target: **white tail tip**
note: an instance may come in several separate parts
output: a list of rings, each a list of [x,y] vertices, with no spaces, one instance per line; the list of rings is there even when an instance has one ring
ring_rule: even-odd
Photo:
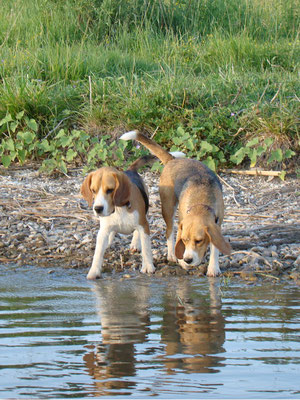
[[[177,151],[175,152],[170,152],[171,155],[176,158],[185,158],[186,156],[186,154],[182,152]]]
[[[118,139],[127,141],[130,140],[135,140],[137,137],[137,131],[133,130],[135,131],[130,131],[123,134],[123,135]]]

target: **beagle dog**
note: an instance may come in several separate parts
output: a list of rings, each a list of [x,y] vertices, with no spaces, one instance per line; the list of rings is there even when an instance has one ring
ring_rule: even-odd
[[[136,140],[145,146],[156,156],[160,159],[164,166],[160,179],[159,189],[162,209],[162,214],[166,224],[166,232],[168,252],[168,261],[178,262],[183,268],[187,269],[191,266],[198,266],[201,262],[209,244],[210,246],[210,257],[207,272],[207,276],[217,276],[221,272],[219,266],[219,252],[229,255],[231,251],[231,247],[221,233],[221,226],[224,215],[224,206],[221,183],[215,174],[205,165],[198,160],[188,159],[179,159],[174,157],[151,139],[136,131],[131,131],[122,135],[120,139],[125,140]],[[179,216],[176,245],[174,241],[174,218],[178,204]]]
[[[93,209],[95,216],[99,217],[100,223],[100,228],[98,232],[96,246],[92,264],[87,276],[88,279],[100,278],[105,251],[112,242],[116,233],[129,234],[133,233],[133,238],[130,247],[132,251],[141,250],[142,254],[142,265],[141,272],[146,273],[153,273],[155,269],[153,262],[151,247],[149,226],[146,215],[149,207],[148,194],[147,188],[137,170],[155,157],[151,156],[146,156],[140,158],[133,163],[126,172],[122,172],[113,167],[103,167],[90,173],[84,180],[81,187],[81,193],[83,197]]]

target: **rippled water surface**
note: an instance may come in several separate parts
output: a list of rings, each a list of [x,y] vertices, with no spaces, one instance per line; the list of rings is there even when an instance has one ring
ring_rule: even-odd
[[[249,286],[244,281],[198,278],[163,278],[139,276],[135,278],[121,280],[120,276],[106,277],[95,283],[87,282],[83,271],[59,269],[51,271],[39,268],[15,268],[0,265],[0,398],[55,398],[109,396],[144,398],[157,395],[164,398],[300,398],[300,372],[299,313],[300,307],[299,288],[288,284],[273,285],[269,283]]]

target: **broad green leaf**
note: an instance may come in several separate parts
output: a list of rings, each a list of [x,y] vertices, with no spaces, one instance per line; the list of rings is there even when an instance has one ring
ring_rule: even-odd
[[[17,156],[21,164],[23,164],[25,162],[26,156],[27,151],[23,149],[20,149],[17,154]]]
[[[38,128],[38,126],[35,120],[33,119],[29,119],[31,120],[26,121],[27,126],[35,132],[37,132]]]
[[[22,112],[17,113],[16,118],[17,120],[21,120],[24,115],[24,111],[20,111]]]
[[[296,156],[296,153],[290,149],[287,149],[284,154],[284,158],[290,158],[294,156],[295,154]]]
[[[258,146],[257,150],[256,148],[257,154],[259,156],[261,156],[266,150],[266,146]]]
[[[210,156],[208,157],[207,158],[207,159],[203,161],[204,164],[208,166],[211,170],[216,171],[216,165],[214,159]]]
[[[122,149],[117,149],[115,153],[118,159],[120,160],[124,160],[124,154]]]
[[[44,151],[45,152],[50,152],[53,148],[52,144],[50,147],[49,141],[47,139],[43,139],[41,143],[39,143],[38,148]]]
[[[9,164],[10,166],[12,160],[10,156],[6,155],[2,155],[1,159],[2,163],[5,168],[9,167]]]
[[[58,133],[55,137],[55,139],[58,139],[65,136],[66,135],[64,129],[60,129]]]
[[[37,142],[35,141],[29,145],[28,148],[29,153],[30,153],[36,148],[37,144]]]
[[[159,161],[155,161],[157,162],[154,162],[151,168],[152,171],[157,171],[161,172],[163,168],[163,164],[162,166],[161,163]]]
[[[9,122],[13,121],[13,120],[10,113],[8,113],[0,122],[0,126],[1,126]]]
[[[270,138],[267,138],[265,139],[265,143],[267,147],[271,146],[274,142],[274,140],[273,139],[269,137]]]
[[[226,161],[223,151],[219,151],[217,155],[217,157],[220,161],[221,162],[223,163],[226,162]]]
[[[250,155],[249,156],[251,162],[250,166],[251,168],[255,167],[257,160],[257,152],[254,148]]]
[[[97,154],[100,160],[105,161],[107,158],[108,153],[107,149],[104,148],[104,149]]]
[[[69,149],[66,154],[66,160],[69,162],[73,160],[77,155],[78,153],[73,150],[74,149]]]
[[[201,141],[201,151],[211,152],[213,150],[213,146],[209,143],[206,141]]]
[[[66,147],[70,145],[72,142],[72,137],[66,136],[64,136],[60,138],[59,143],[62,147]]]
[[[282,171],[280,175],[279,174],[279,178],[283,181],[284,181],[286,173],[286,171]]]
[[[272,151],[270,158],[268,159],[268,163],[271,163],[273,161],[281,162],[283,160],[283,156],[282,151],[280,148],[276,148],[278,149]]]
[[[172,139],[174,144],[178,146],[179,144],[180,146],[183,142],[183,141],[181,137],[175,137]]]
[[[183,128],[182,127],[178,127],[176,131],[178,135],[183,136],[185,135],[185,132]]]
[[[259,143],[259,138],[255,137],[257,138],[254,138],[247,142],[246,146],[249,147],[251,147]]]
[[[30,131],[25,131],[27,132],[23,132],[23,139],[26,144],[29,144],[33,142],[36,137],[35,133]]]
[[[18,122],[13,121],[13,122],[10,123],[10,130],[13,132],[15,132],[17,127],[18,127]]]
[[[185,145],[188,150],[194,150],[195,148],[195,144],[191,138],[185,142]]]
[[[15,150],[15,146],[14,142],[12,138],[7,139],[4,143],[5,149],[10,150],[8,151],[13,151]]]
[[[238,150],[235,154],[230,157],[230,160],[236,164],[239,165],[243,160],[246,154],[245,148],[242,148]]]
[[[61,169],[63,173],[67,174],[67,171],[68,173],[67,167],[64,161],[61,161],[60,166]]]
[[[75,138],[79,138],[81,134],[81,131],[76,130],[72,130],[71,132],[71,136]]]

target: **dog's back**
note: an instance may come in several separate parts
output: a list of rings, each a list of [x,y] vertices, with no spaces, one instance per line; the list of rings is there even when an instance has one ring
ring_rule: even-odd
[[[140,191],[141,194],[145,203],[145,211],[147,214],[149,207],[149,203],[148,192],[146,187],[142,178],[137,171],[142,167],[148,164],[148,165],[153,163],[156,158],[155,156],[151,155],[146,155],[139,158],[135,161],[129,166],[128,170],[124,171],[124,172],[128,177],[132,183],[136,185]]]
[[[196,186],[200,189],[201,187],[210,190],[214,188],[222,190],[221,184],[218,178],[215,173],[211,170],[204,164],[197,160],[189,159],[175,159],[168,162],[163,171],[161,177],[161,184],[164,184],[165,180],[169,183],[172,182],[176,196],[179,199],[181,193],[186,189],[192,185]]]

